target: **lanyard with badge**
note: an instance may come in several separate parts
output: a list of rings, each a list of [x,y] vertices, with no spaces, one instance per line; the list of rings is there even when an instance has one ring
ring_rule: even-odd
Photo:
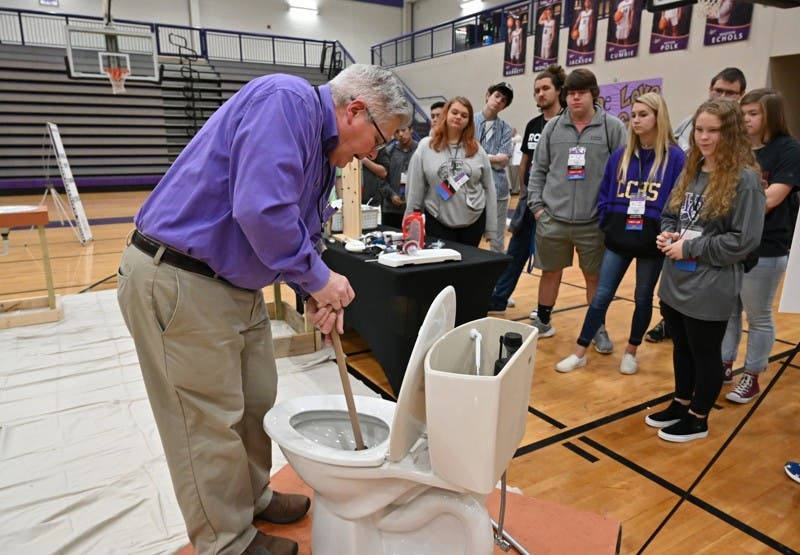
[[[698,226],[695,229],[695,223],[699,217],[703,202],[703,196],[705,189],[705,185],[702,190],[696,195],[691,204],[690,211],[690,220],[685,227],[681,221],[681,231],[679,239],[690,240],[701,236],[703,232],[702,227]],[[675,261],[675,268],[683,271],[694,272],[697,268],[697,258],[688,258]]]
[[[640,231],[643,229],[644,217],[646,206],[646,195],[642,185],[642,165],[640,156],[637,155],[638,163],[638,181],[637,190],[630,197],[627,213],[625,230],[628,231]]]
[[[568,159],[567,176],[568,180],[584,180],[586,176],[585,172],[586,160],[586,147],[578,145],[579,146],[570,147],[568,155]]]
[[[451,148],[448,144],[448,153],[450,154],[449,165],[446,178],[438,185],[437,191],[441,198],[446,201],[453,197],[468,181],[469,177],[463,170],[459,170],[458,156],[461,146],[459,143],[455,149],[455,153],[453,153]]]

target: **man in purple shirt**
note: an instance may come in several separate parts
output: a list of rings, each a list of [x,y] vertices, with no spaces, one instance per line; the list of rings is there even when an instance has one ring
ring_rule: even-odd
[[[377,67],[358,64],[348,67],[326,85],[315,88],[297,76],[271,75],[252,80],[215,112],[181,154],[138,212],[132,242],[124,251],[118,275],[118,299],[126,324],[132,335],[178,501],[196,553],[234,555],[264,551],[277,555],[297,553],[296,542],[258,532],[251,522],[256,519],[282,524],[303,518],[311,503],[306,496],[274,492],[269,488],[271,445],[262,428],[262,418],[275,402],[277,379],[270,326],[261,288],[283,280],[306,298],[308,318],[326,335],[335,327],[343,333],[343,310],[355,297],[347,278],[328,269],[321,259],[321,230],[337,166],[342,168],[354,158],[374,158],[398,127],[407,125],[411,111],[400,84],[390,72]]]

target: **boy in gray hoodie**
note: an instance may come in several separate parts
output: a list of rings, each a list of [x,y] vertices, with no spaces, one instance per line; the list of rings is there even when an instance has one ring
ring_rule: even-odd
[[[550,317],[557,297],[563,269],[572,265],[573,253],[577,249],[580,266],[586,282],[587,302],[591,302],[597,287],[597,281],[604,250],[604,237],[597,224],[597,201],[606,163],[611,153],[626,143],[626,129],[619,119],[607,113],[596,103],[599,93],[596,77],[591,71],[581,68],[569,73],[565,83],[567,110],[547,123],[536,149],[528,189],[527,203],[537,221],[534,265],[542,271],[538,294],[538,313],[532,324],[539,329],[541,338],[555,335],[555,329],[550,323]],[[614,349],[603,325],[595,337],[595,347],[598,352],[609,353]]]

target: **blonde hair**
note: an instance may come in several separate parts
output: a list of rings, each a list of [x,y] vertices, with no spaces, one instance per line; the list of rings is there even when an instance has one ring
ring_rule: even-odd
[[[692,121],[693,128],[699,115],[704,112],[720,119],[720,140],[714,154],[714,166],[710,173],[701,215],[706,219],[722,217],[730,211],[736,194],[736,190],[742,171],[748,167],[758,171],[758,166],[754,157],[744,124],[744,120],[738,103],[724,99],[717,99],[704,102],[697,110]],[[689,186],[696,178],[700,170],[703,156],[696,144],[693,132],[690,136],[690,147],[682,176],[669,198],[669,209],[676,212],[679,210]]]
[[[653,146],[655,159],[647,179],[649,181],[655,181],[660,170],[662,178],[669,159],[669,146],[675,142],[667,107],[663,97],[654,92],[649,92],[640,96],[634,101],[634,105],[639,102],[654,112],[656,119],[656,139]],[[642,148],[639,136],[634,133],[632,124],[629,124],[627,143],[617,170],[617,180],[625,181],[630,163],[636,151]]]

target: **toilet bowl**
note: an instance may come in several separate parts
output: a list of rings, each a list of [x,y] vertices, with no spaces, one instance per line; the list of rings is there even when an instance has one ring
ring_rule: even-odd
[[[456,307],[455,290],[448,286],[434,299],[419,332],[396,404],[380,398],[355,396],[355,405],[366,448],[357,452],[344,395],[301,396],[276,405],[264,417],[264,430],[278,444],[294,470],[314,491],[312,548],[315,555],[452,553],[487,554],[493,551],[493,534],[485,500],[510,461],[524,433],[533,370],[537,330],[521,323],[491,318],[474,321],[454,329]],[[494,361],[498,356],[497,337],[511,330],[520,333],[525,341],[499,373],[494,376]],[[478,330],[486,339],[481,350],[481,364],[477,370],[470,330]]]

